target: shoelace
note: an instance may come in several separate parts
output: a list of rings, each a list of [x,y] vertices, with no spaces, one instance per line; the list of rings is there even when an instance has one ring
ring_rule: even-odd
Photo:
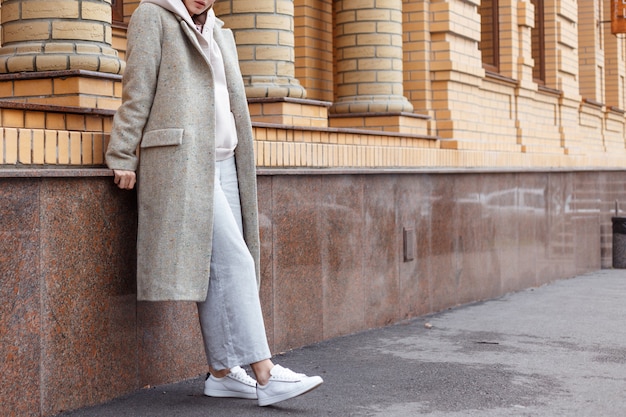
[[[254,386],[256,385],[256,381],[247,374],[241,367],[237,366],[232,368],[231,369],[229,375],[232,378],[248,385]]]
[[[297,373],[287,368],[285,368],[279,365],[275,365],[272,371],[272,375],[278,379],[286,380],[290,380],[297,381],[307,376],[305,374]]]

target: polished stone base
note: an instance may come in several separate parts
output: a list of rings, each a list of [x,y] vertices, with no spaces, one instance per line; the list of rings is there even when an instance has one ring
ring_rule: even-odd
[[[366,173],[264,170],[258,175],[263,275],[261,294],[267,332],[273,353],[326,339],[530,287],[611,266],[611,222],[616,201],[626,196],[626,172],[408,172]],[[40,416],[98,403],[142,387],[195,376],[207,372],[194,303],[137,303],[134,282],[136,211],[134,192],[117,191],[105,169],[86,175],[0,172],[0,352],[2,381],[0,415]]]

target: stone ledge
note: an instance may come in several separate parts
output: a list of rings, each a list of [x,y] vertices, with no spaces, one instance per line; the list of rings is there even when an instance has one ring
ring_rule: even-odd
[[[462,174],[537,173],[597,172],[624,172],[623,168],[594,167],[584,168],[531,168],[521,167],[499,168],[311,168],[307,167],[281,168],[269,168],[263,167],[256,170],[258,176],[295,176],[318,175],[371,175],[404,174],[408,175],[417,174]],[[54,178],[113,177],[113,171],[105,167],[87,168],[47,167],[34,168],[30,167],[5,169],[0,166],[0,178]]]
[[[117,80],[121,81],[123,75],[86,70],[74,69],[72,70],[46,71],[24,72],[8,74],[0,74],[0,81],[15,80],[41,79],[60,78],[78,76],[96,78],[107,78],[113,80]]]
[[[11,101],[7,99],[0,99],[0,109],[12,109],[30,111],[38,111],[60,113],[80,114],[89,115],[113,116],[116,112],[116,110],[87,107],[69,106],[65,106],[50,104],[26,103],[22,102]]]
[[[56,166],[52,167],[31,168],[31,167],[5,169],[0,166],[0,178],[68,178],[91,177],[108,177],[113,176],[112,170],[103,167],[101,168],[74,168],[60,167]]]

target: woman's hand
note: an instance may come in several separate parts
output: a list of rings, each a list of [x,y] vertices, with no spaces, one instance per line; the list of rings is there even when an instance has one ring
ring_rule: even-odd
[[[130,190],[134,188],[136,181],[136,175],[134,171],[124,170],[113,170],[114,174],[114,183],[121,189]]]

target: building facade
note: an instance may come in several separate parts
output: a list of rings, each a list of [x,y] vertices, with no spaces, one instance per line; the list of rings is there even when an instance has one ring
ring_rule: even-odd
[[[611,217],[626,207],[626,41],[623,34],[611,34],[611,7],[598,0],[217,0],[215,12],[234,32],[253,122],[258,173],[263,266],[261,294],[270,346],[277,352],[572,276],[611,265]],[[120,105],[126,26],[139,0],[2,0],[0,10],[0,300],[0,356],[3,360],[2,415],[41,416],[100,402],[145,386],[186,378],[206,372],[194,305],[186,303],[136,303],[134,289],[135,194],[116,190],[103,159],[115,109]]]

